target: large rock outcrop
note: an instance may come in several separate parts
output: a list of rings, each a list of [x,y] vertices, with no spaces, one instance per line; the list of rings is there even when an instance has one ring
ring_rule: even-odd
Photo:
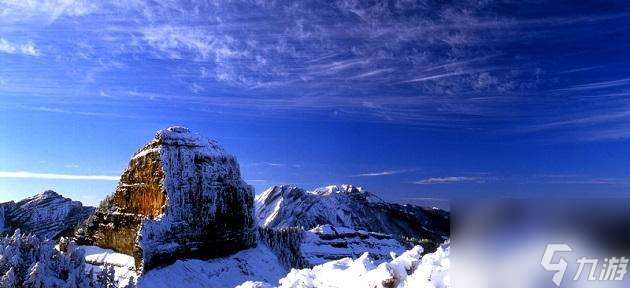
[[[12,202],[0,203],[0,233],[4,232],[11,233],[16,229],[20,229],[23,233],[31,233],[46,239],[55,239],[63,236],[67,236],[71,235],[76,226],[85,220],[94,212],[95,208],[84,206],[79,202],[64,197],[53,191],[49,190],[28,198],[27,198],[16,203]]]
[[[79,244],[99,246],[134,256],[138,270],[146,270],[173,262],[179,258],[213,258],[227,255],[255,245],[255,230],[253,216],[253,189],[241,179],[239,167],[235,158],[224,150],[215,142],[192,133],[185,127],[171,127],[157,132],[154,138],[134,155],[123,174],[114,194],[106,199],[92,216],[76,232],[75,239]]]

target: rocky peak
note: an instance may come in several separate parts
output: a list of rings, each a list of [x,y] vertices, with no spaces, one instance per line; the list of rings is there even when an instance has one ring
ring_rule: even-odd
[[[384,202],[382,199],[359,186],[355,186],[351,184],[343,184],[339,185],[331,185],[324,187],[316,189],[310,193],[322,196],[335,197],[353,197],[359,199],[358,201],[379,202]],[[334,195],[337,194],[337,196]]]
[[[343,184],[339,185],[332,185],[320,188],[314,189],[313,193],[321,195],[328,195],[336,193],[355,194],[366,194],[367,192],[362,187],[356,186],[349,184]]]
[[[26,233],[32,233],[44,238],[57,238],[71,233],[75,226],[86,219],[95,209],[91,207],[85,207],[79,202],[64,197],[52,190],[48,190],[33,196],[25,199],[16,203],[14,202],[2,203],[0,209],[4,215],[4,226],[5,230],[14,229],[20,229]]]
[[[258,224],[262,227],[275,229],[280,228],[301,227],[305,229],[312,229],[320,225],[328,225],[388,234],[402,239],[413,238],[417,240],[426,239],[437,245],[443,241],[450,234],[449,219],[449,214],[445,211],[409,205],[403,205],[387,203],[371,193],[353,185],[334,185],[316,189],[312,192],[308,192],[300,188],[291,186],[275,186],[265,191],[256,198],[256,215]]]
[[[104,201],[96,213],[77,231],[76,240],[81,244],[96,245],[134,256],[137,268],[146,269],[170,263],[181,257],[198,258],[210,258],[223,256],[251,246],[255,243],[253,213],[253,189],[242,180],[237,160],[215,142],[193,133],[185,127],[170,127],[156,133],[154,138],[135,153],[123,174],[114,194]]]
[[[35,195],[34,199],[35,198],[53,198],[60,197],[60,195],[56,192],[52,190],[45,190],[45,191],[39,194]]]

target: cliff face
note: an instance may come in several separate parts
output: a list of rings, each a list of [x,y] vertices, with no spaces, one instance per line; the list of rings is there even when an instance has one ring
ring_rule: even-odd
[[[238,164],[235,158],[223,150],[217,143],[199,136],[182,127],[172,127],[157,132],[155,138],[135,154],[123,174],[114,194],[106,199],[97,210],[76,233],[76,241],[80,244],[96,245],[134,256],[137,268],[143,270],[170,263],[179,258],[211,258],[223,256],[253,246],[255,241],[253,214],[253,189],[242,181]]]
[[[94,210],[94,207],[84,207],[80,202],[65,198],[53,191],[49,190],[18,202],[12,202],[0,203],[0,234],[4,230],[9,231],[17,229],[21,229],[23,233],[32,233],[43,238],[50,239],[54,239],[71,234],[75,226],[87,219]]]

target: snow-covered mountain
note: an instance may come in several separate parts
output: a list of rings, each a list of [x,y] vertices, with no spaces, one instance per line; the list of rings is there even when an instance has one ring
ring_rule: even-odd
[[[71,200],[49,190],[18,202],[8,202],[0,204],[0,231],[5,230],[12,232],[12,230],[19,229],[25,233],[32,233],[44,238],[55,239],[62,236],[71,234],[75,227],[89,217],[94,211],[93,207],[84,207],[81,202]]]
[[[389,203],[385,202],[375,195],[356,186],[350,185],[334,185],[309,191],[293,186],[284,185],[271,187],[256,197],[255,201],[257,222],[261,227],[273,229],[295,227],[302,227],[307,230],[326,224],[336,227],[345,227],[353,229],[386,234],[402,238],[425,239],[436,244],[442,243],[450,235],[450,217],[449,213],[439,209]]]

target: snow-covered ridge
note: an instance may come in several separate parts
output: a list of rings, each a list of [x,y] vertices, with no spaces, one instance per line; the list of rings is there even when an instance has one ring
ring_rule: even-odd
[[[66,198],[53,191],[49,190],[41,193],[18,202],[9,202],[0,204],[0,226],[5,226],[4,230],[12,230],[19,229],[26,233],[32,233],[44,238],[57,238],[61,236],[70,234],[76,225],[88,218],[90,214],[94,211],[94,207],[85,207],[79,202]],[[3,229],[0,228],[0,233]]]
[[[342,184],[340,185],[331,185],[323,187],[317,188],[315,190],[311,191],[307,191],[307,192],[320,195],[327,195],[335,193],[359,194],[369,193],[361,187],[360,186],[356,186],[349,184]]]
[[[305,232],[300,247],[301,254],[309,267],[322,264],[329,261],[345,258],[350,258],[355,259],[368,252],[374,262],[379,263],[390,260],[391,253],[400,254],[406,250],[405,246],[391,236],[386,234],[370,232],[343,227],[336,227],[326,224],[312,229]]]
[[[436,245],[443,242],[450,234],[449,213],[438,209],[389,203],[385,202],[373,194],[359,187],[345,184],[323,187],[310,192],[295,186],[275,186],[268,189],[256,197],[256,219],[259,226],[267,228],[278,228],[301,227],[307,230],[326,224],[336,227],[347,227],[353,229],[387,234],[402,238],[428,239]]]

